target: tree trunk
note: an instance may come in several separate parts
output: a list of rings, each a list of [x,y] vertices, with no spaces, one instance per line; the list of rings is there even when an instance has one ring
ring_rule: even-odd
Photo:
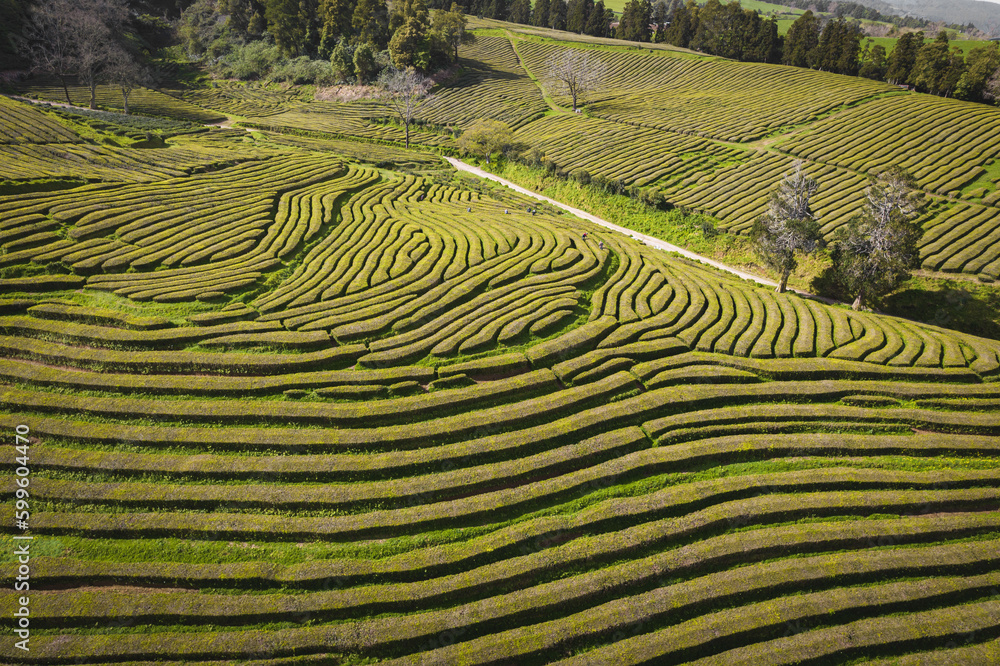
[[[90,101],[89,108],[93,110],[97,110],[96,97],[96,80],[92,80],[89,87],[90,89]]]
[[[409,126],[409,122],[404,122],[405,128],[405,146],[408,150],[410,143]]]
[[[72,105],[72,101],[71,101],[67,83],[66,81],[66,77],[62,76],[59,76],[61,82],[63,86],[66,98],[67,104]]]
[[[861,310],[862,299],[862,295],[860,293],[856,298],[852,305],[852,310],[857,311]]]
[[[789,276],[789,272],[783,272],[781,276],[780,280],[776,288],[776,293],[785,293],[787,287],[787,283]]]
[[[124,115],[129,115],[129,105],[128,101],[129,93],[123,87],[122,91],[123,97],[123,107]]]

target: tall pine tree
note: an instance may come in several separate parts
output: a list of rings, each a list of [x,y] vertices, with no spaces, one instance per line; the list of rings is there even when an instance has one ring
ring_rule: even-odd
[[[820,34],[820,19],[808,10],[793,23],[785,39],[782,64],[800,67],[812,67],[815,58]]]

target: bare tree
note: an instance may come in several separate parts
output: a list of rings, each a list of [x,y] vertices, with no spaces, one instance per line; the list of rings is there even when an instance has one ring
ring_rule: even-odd
[[[818,183],[806,174],[800,159],[794,163],[792,173],[786,175],[770,196],[768,211],[755,221],[751,234],[754,250],[763,262],[781,274],[777,290],[780,294],[786,290],[788,278],[797,265],[796,252],[813,252],[822,240],[818,224],[810,208],[810,199],[818,187]]]
[[[102,78],[110,84],[120,89],[122,95],[124,114],[129,115],[129,98],[134,88],[152,85],[152,74],[149,70],[136,56],[119,45],[109,51]]]
[[[856,297],[852,306],[856,311],[872,298],[888,293],[909,277],[910,269],[919,264],[918,243],[923,231],[914,219],[920,209],[918,195],[912,191],[914,178],[902,168],[893,166],[872,179],[867,190],[864,210],[838,231],[833,255],[835,271],[840,280]]]
[[[96,87],[114,49],[118,48],[128,21],[128,10],[124,0],[44,0],[32,8],[25,36],[25,50],[32,62],[34,70],[57,76],[62,83],[68,103],[72,103],[68,90],[68,78],[75,76],[90,89],[90,108],[96,108]]]
[[[72,103],[68,89],[68,79],[74,76],[77,70],[79,49],[75,36],[75,31],[77,18],[74,3],[70,0],[54,0],[33,6],[25,31],[22,50],[33,66],[33,71],[57,76],[62,84],[68,105]]]
[[[404,125],[405,131],[405,144],[408,149],[410,142],[410,126],[418,109],[426,103],[431,97],[428,92],[432,85],[432,81],[411,68],[404,70],[390,69],[381,76],[377,84],[380,92],[379,102],[394,113]]]
[[[578,107],[578,100],[583,98],[586,94],[599,88],[603,82],[606,68],[601,60],[591,52],[578,49],[566,48],[559,51],[548,60],[547,67],[548,76],[556,85],[564,88],[571,97],[574,113]]]

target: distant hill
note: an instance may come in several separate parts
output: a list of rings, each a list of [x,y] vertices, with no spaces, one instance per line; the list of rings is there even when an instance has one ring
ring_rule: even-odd
[[[907,13],[931,20],[962,24],[972,23],[985,32],[1000,31],[1000,4],[977,0],[892,0],[888,3],[894,13],[903,14]],[[854,0],[861,4],[883,11],[887,4],[881,0]]]

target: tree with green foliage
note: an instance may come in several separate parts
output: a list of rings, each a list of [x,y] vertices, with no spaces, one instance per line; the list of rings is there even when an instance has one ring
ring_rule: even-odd
[[[683,48],[688,48],[698,29],[699,17],[699,9],[694,0],[688,0],[686,5],[682,5],[676,8],[671,16],[671,22],[664,34],[664,42]]]
[[[652,7],[649,0],[629,0],[623,10],[616,36],[620,39],[628,41],[646,42],[650,41],[651,34],[649,25],[652,21]],[[708,0],[713,3],[719,0]]]
[[[379,72],[379,68],[376,51],[373,45],[366,42],[362,42],[355,47],[352,60],[353,68],[357,77],[357,84],[364,85],[373,81]]]
[[[265,17],[267,21],[268,31],[272,36],[284,55],[288,57],[295,57],[306,54],[317,47],[319,42],[318,7],[316,0],[265,0]]]
[[[610,30],[610,24],[613,18],[613,12],[605,7],[604,0],[598,0],[595,4],[593,9],[590,13],[585,30],[585,34],[598,37],[608,37]]]
[[[815,67],[822,71],[828,71],[847,75],[856,76],[860,67],[861,38],[862,34],[860,28],[854,24],[849,24],[841,18],[834,21],[828,22],[821,32],[816,50]]]
[[[550,0],[535,0],[535,3],[532,18],[532,25],[539,27],[544,27],[548,26],[549,14],[551,7]]]
[[[350,39],[353,33],[352,19],[356,6],[356,0],[321,0],[320,8],[321,24],[320,54],[331,54],[335,46],[342,41]]]
[[[835,274],[841,283],[856,296],[852,308],[857,310],[874,299],[891,292],[909,277],[911,269],[919,265],[918,243],[922,234],[922,228],[914,221],[920,209],[917,196],[913,191],[915,184],[912,176],[902,168],[893,165],[869,180],[864,209],[835,234],[833,257]]]
[[[917,53],[923,43],[925,33],[921,32],[907,33],[899,38],[889,57],[885,79],[889,84],[900,85],[905,84],[909,79],[916,60]]]
[[[593,0],[569,0],[567,7],[567,30],[573,32],[580,34],[584,32],[590,14],[593,10],[594,5]]]
[[[509,21],[515,23],[526,25],[530,25],[532,16],[532,5],[531,0],[514,0],[510,8]]]
[[[786,174],[782,181],[771,194],[768,205],[768,212],[757,219],[751,231],[751,241],[755,252],[766,265],[779,273],[780,278],[776,290],[780,293],[786,290],[788,278],[797,265],[796,252],[812,252],[821,244],[822,236],[818,224],[810,208],[810,199],[818,187],[818,183],[807,175],[802,161],[796,161],[791,174]]]
[[[955,97],[961,99],[974,102],[987,101],[985,95],[990,78],[1000,70],[1000,42],[993,42],[988,44],[971,49],[966,60],[966,69],[955,88]]]
[[[353,60],[354,55],[353,50],[348,44],[347,38],[341,38],[332,50],[330,60],[334,78],[339,81],[349,81],[355,77],[355,70]]]
[[[352,17],[353,40],[355,44],[371,44],[375,50],[381,50],[386,47],[390,38],[389,27],[389,13],[385,0],[359,0]]]
[[[669,20],[669,10],[664,0],[659,0],[655,5],[653,11],[653,21],[656,26],[656,30],[651,40],[656,43],[663,43]]]
[[[949,36],[946,31],[940,31],[934,41],[921,47],[917,54],[914,64],[907,82],[919,90],[948,97],[957,84],[965,70],[964,58],[960,49],[949,49]]]
[[[791,26],[785,38],[782,64],[805,68],[812,67],[816,56],[816,50],[819,44],[820,28],[820,19],[811,12],[807,10]]]
[[[777,17],[772,15],[769,19],[760,22],[748,60],[765,63],[778,63],[781,58],[782,41],[778,31]]]
[[[558,30],[566,30],[567,8],[565,0],[551,0],[549,4],[548,27]]]
[[[862,77],[874,80],[885,80],[888,64],[888,60],[885,47],[876,43],[875,45],[866,46],[865,52],[862,57],[862,64],[860,69],[858,75]]]
[[[491,154],[498,152],[509,152],[517,146],[514,136],[513,131],[506,123],[494,120],[482,119],[477,121],[468,129],[464,131],[457,141],[458,148],[465,154],[472,154],[485,159],[488,165],[491,161]]]
[[[509,9],[507,0],[490,0],[485,9],[484,13],[484,17],[496,20],[504,21],[508,20]]]
[[[456,63],[458,59],[459,46],[473,37],[466,30],[467,21],[461,6],[453,2],[448,12],[442,9],[433,11],[431,30],[449,54],[449,60]]]
[[[430,31],[430,20],[427,8],[424,0],[407,0],[400,4],[401,10],[402,24],[395,30],[388,46],[390,58],[395,66],[400,69],[413,67],[425,72],[429,70],[433,58]]]
[[[378,83],[380,104],[395,114],[404,127],[406,148],[410,148],[410,128],[417,111],[430,99],[429,90],[432,84],[431,80],[412,69],[398,70],[390,68],[380,76]]]

